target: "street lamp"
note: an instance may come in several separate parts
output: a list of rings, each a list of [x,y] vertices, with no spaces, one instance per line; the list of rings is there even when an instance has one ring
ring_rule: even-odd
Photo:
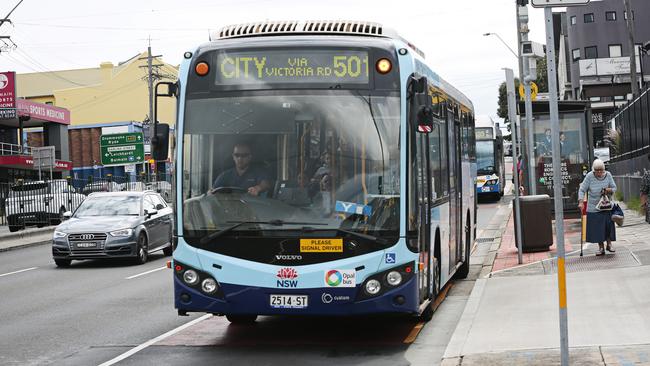
[[[509,50],[516,58],[519,58],[518,54],[512,50],[512,49],[497,33],[493,33],[487,32],[489,33],[484,33],[483,36],[489,36],[493,35],[497,37]]]

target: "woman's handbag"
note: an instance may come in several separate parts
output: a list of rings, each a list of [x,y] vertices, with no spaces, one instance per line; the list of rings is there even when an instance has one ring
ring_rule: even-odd
[[[613,207],[613,203],[610,197],[606,194],[602,194],[600,199],[596,205],[596,209],[599,211],[611,211]]]
[[[624,219],[624,215],[623,211],[620,206],[616,203],[613,204],[611,220],[614,222],[619,226],[623,226]]]

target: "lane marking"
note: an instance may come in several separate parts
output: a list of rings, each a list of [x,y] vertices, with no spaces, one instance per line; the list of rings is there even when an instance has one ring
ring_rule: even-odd
[[[125,278],[127,280],[135,278],[151,273],[168,268],[165,266],[158,268],[141,273]]]
[[[117,363],[148,347],[183,330],[196,324],[213,316],[212,314],[206,314],[202,316],[178,327],[159,336],[149,340],[116,357],[99,365],[100,366],[109,366]]]
[[[1,274],[0,273],[0,277],[7,276],[13,274],[15,274],[31,270],[37,269],[39,267],[32,267],[30,268],[24,269],[12,272]]]

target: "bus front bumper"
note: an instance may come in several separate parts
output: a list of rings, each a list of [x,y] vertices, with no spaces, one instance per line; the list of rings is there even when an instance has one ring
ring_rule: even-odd
[[[345,315],[387,313],[417,313],[419,304],[417,284],[417,276],[413,276],[405,284],[389,290],[375,297],[357,301],[357,296],[362,290],[360,285],[353,288],[327,288],[281,289],[225,284],[220,284],[223,298],[217,298],[208,296],[193,288],[187,286],[174,276],[175,306],[180,313],[195,312],[201,312],[217,314],[291,315]],[[277,308],[270,305],[272,295],[306,295],[308,299],[307,306],[302,308]]]

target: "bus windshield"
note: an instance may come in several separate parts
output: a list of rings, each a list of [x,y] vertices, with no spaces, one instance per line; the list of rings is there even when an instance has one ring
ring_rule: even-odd
[[[328,91],[234,91],[217,97],[189,99],[185,109],[182,173],[183,227],[185,240],[192,245],[200,244],[202,237],[220,237],[210,249],[219,252],[219,242],[243,234],[259,237],[279,236],[286,237],[309,237],[316,229],[320,234],[342,232],[381,236],[397,236],[399,223],[399,97],[396,92],[373,96],[368,92],[338,90]]]
[[[482,141],[476,141],[476,148],[477,170],[477,174],[482,175],[490,175],[496,173],[495,160],[494,145],[494,141],[490,140],[486,140]]]

